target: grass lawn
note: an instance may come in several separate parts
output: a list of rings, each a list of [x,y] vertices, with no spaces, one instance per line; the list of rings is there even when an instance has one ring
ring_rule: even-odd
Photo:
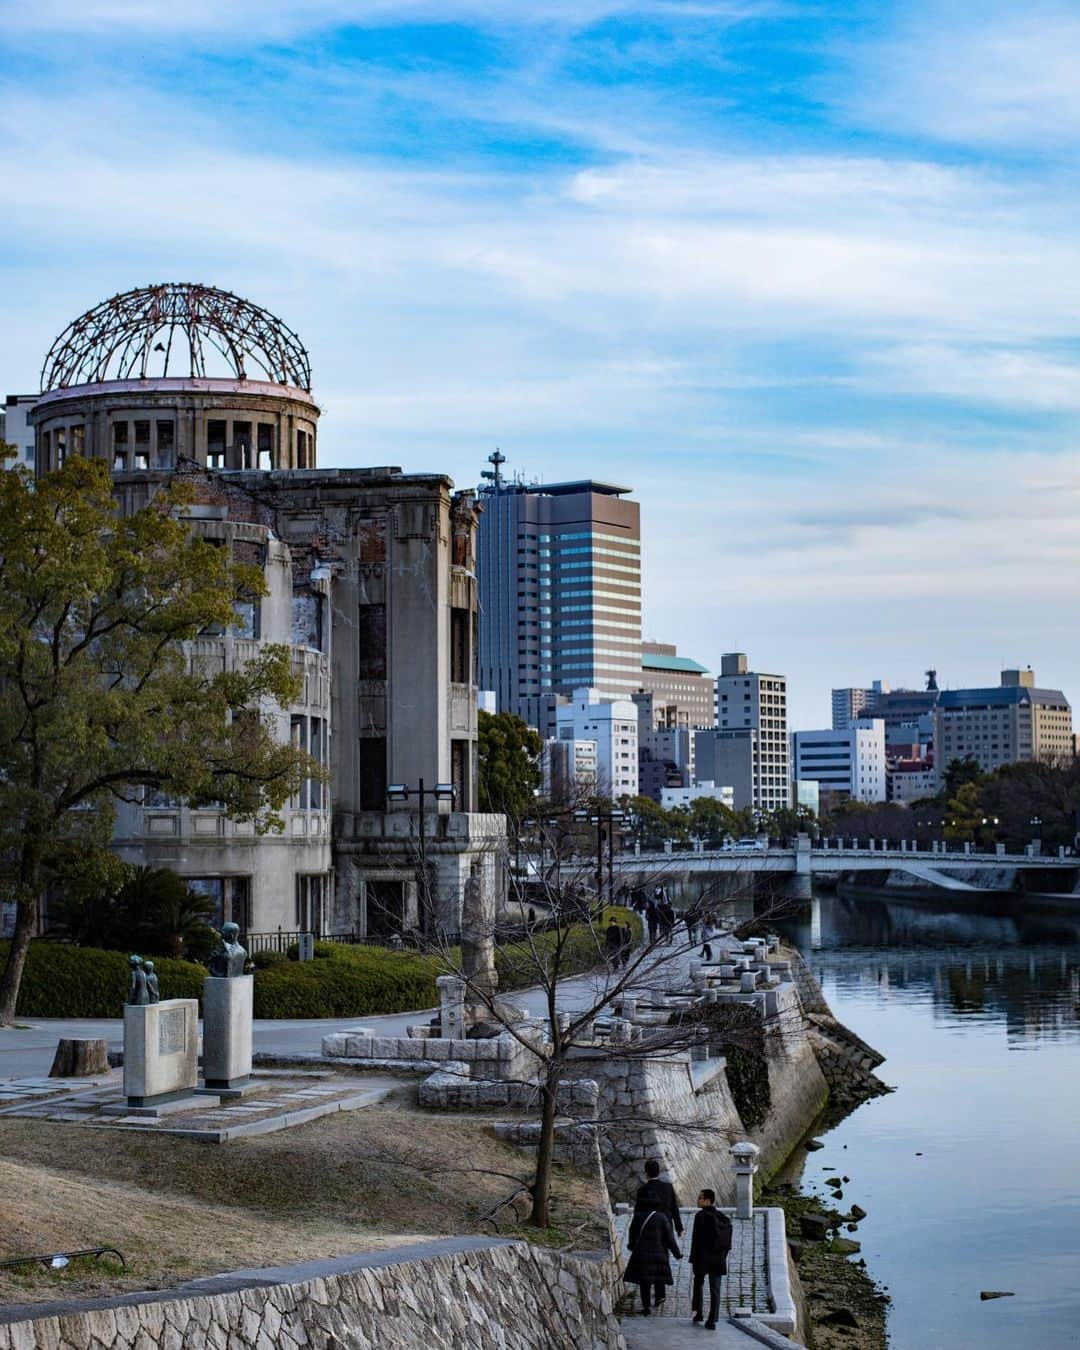
[[[285,1132],[217,1145],[199,1144],[165,1136],[0,1118],[0,1258],[103,1245],[118,1247],[128,1259],[128,1271],[84,1261],[55,1273],[36,1266],[0,1271],[0,1302],[19,1302],[171,1286],[198,1275],[396,1246],[419,1238],[494,1231],[478,1221],[514,1189],[513,1177],[529,1180],[529,1156],[493,1138],[486,1118],[421,1112],[415,1108],[416,1088],[409,1084],[379,1106],[339,1114]],[[599,1188],[591,1179],[563,1171],[555,1184],[557,1230],[540,1237],[580,1249],[601,1247],[604,1237]],[[513,1213],[500,1216],[500,1232],[537,1238],[535,1231],[516,1227]]]

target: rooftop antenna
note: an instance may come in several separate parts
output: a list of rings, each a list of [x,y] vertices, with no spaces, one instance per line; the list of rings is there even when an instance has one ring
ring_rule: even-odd
[[[481,471],[481,478],[492,482],[497,495],[502,485],[501,465],[506,462],[506,458],[496,446],[494,453],[488,456],[488,462],[494,466],[493,471]]]

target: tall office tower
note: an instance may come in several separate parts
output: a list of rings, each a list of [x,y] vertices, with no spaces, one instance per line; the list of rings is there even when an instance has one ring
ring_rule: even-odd
[[[679,656],[673,644],[645,641],[642,645],[642,665],[640,691],[652,695],[652,727],[697,729],[714,725],[715,685],[705,666],[687,657]]]
[[[502,478],[503,456],[496,451],[480,491],[481,512],[478,547],[478,576],[480,605],[479,686],[496,692],[498,709],[530,718],[543,697],[591,687],[607,698],[626,698],[641,685],[640,507],[625,497],[631,489],[589,480],[552,484],[526,484]]]
[[[1030,666],[1025,669],[1002,670],[1000,686],[942,691],[935,709],[935,766],[940,784],[944,781],[950,762],[971,759],[987,774],[1009,763],[1071,758],[1073,751],[1071,704],[1060,690],[1036,687],[1034,673]]]
[[[733,784],[736,788],[736,807],[748,805],[764,812],[790,806],[789,749],[787,729],[786,676],[748,671],[745,653],[727,653],[721,657],[721,674],[716,681],[716,731],[698,733],[696,740],[697,773],[699,780],[706,777],[719,784]],[[749,800],[739,801],[740,794],[727,765],[712,766],[702,760],[703,746],[737,740],[744,748],[748,758],[746,778]]]
[[[878,680],[873,682],[871,688],[833,688],[832,693],[832,730],[846,730],[852,722],[861,718],[872,712],[876,707],[879,699],[891,691],[887,682]]]

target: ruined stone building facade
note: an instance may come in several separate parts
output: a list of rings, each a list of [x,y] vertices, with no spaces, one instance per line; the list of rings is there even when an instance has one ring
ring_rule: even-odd
[[[261,836],[213,808],[197,809],[154,793],[118,813],[115,847],[127,861],[170,867],[214,898],[221,919],[233,918],[245,931],[385,934],[433,920],[446,931],[458,931],[466,885],[493,907],[500,877],[502,818],[478,813],[476,798],[476,500],[439,474],[405,474],[396,468],[318,469],[318,408],[312,396],[307,355],[293,334],[265,311],[226,293],[196,286],[162,286],[118,296],[75,321],[50,351],[33,411],[38,475],[78,453],[109,460],[122,510],[141,507],[177,474],[194,484],[191,529],[263,569],[268,592],[259,602],[240,607],[230,631],[202,635],[191,644],[192,658],[224,669],[243,664],[266,643],[287,644],[303,686],[296,704],[273,713],[280,738],[294,740],[329,768],[329,782],[308,781],[284,813],[284,832]],[[389,785],[419,786],[454,785],[454,799],[426,800],[422,819],[417,798],[388,801]],[[208,373],[212,350],[225,359],[226,375]]]

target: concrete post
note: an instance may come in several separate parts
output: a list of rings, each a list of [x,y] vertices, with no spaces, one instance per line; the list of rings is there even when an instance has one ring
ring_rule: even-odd
[[[756,990],[758,981],[758,972],[752,971],[743,971],[741,974],[740,984],[741,992],[746,993],[751,993]]]
[[[995,845],[995,849],[997,856],[1005,856],[1006,846],[1003,842],[999,842]]]
[[[972,851],[972,845],[970,841],[964,841],[964,851],[965,855],[970,855]]]
[[[457,977],[450,974],[436,977],[436,983],[440,996],[440,1028],[442,1037],[450,1039],[463,1039],[465,1035],[464,1018],[464,1004],[465,982]]]
[[[736,1218],[741,1219],[751,1219],[753,1215],[753,1179],[757,1169],[758,1147],[749,1141],[742,1141],[733,1145],[730,1149],[736,1180]]]
[[[621,1001],[621,1015],[623,1019],[629,1022],[635,1021],[637,1016],[637,1005],[638,1001],[636,996],[624,995]]]

